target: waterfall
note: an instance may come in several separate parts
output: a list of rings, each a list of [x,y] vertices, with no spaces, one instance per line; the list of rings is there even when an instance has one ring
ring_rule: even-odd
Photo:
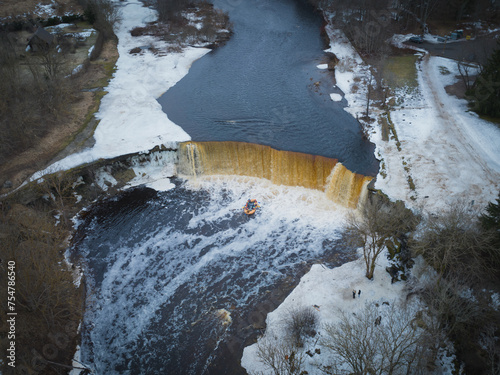
[[[335,159],[319,156],[295,152],[277,150],[270,147],[256,144],[239,142],[187,142],[179,144],[177,174],[192,176],[205,175],[227,175],[250,176],[266,179],[277,185],[298,186],[324,191],[328,198],[341,205],[352,208],[356,208],[362,197],[371,178],[366,176],[351,172]]]
[[[367,196],[367,186],[372,178],[367,176],[351,172],[340,163],[337,163],[331,172],[328,182],[325,188],[325,192],[328,198],[337,203],[350,208],[356,208],[361,204],[362,204]]]

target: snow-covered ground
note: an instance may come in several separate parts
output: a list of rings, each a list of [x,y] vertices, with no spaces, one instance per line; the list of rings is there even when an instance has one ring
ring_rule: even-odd
[[[438,211],[459,201],[469,203],[477,209],[481,209],[496,198],[500,185],[500,131],[496,125],[481,119],[474,113],[467,111],[467,102],[447,94],[444,87],[456,82],[458,73],[456,62],[445,58],[425,56],[418,64],[418,75],[419,91],[404,98],[402,104],[393,109],[390,114],[402,149],[398,151],[393,140],[388,142],[382,141],[380,131],[373,134],[373,140],[377,145],[377,150],[384,160],[387,170],[387,178],[377,178],[376,187],[381,189],[394,199],[402,199],[411,207],[424,209],[430,211]],[[415,185],[415,191],[411,190],[406,182],[409,173]],[[408,173],[404,167],[410,168]]]
[[[467,111],[467,102],[447,94],[444,87],[457,82],[457,63],[447,59],[426,56],[418,62],[418,91],[403,98],[400,105],[393,109],[390,114],[401,145],[400,152],[393,138],[386,142],[382,140],[380,123],[372,129],[371,140],[376,143],[376,154],[384,164],[383,174],[379,174],[375,186],[394,200],[401,199],[411,208],[437,212],[458,201],[470,202],[476,208],[484,208],[487,203],[496,199],[500,186],[500,130],[494,125]],[[302,355],[308,351],[314,355],[304,355],[305,361],[304,368],[310,374],[323,374],[318,365],[331,365],[331,353],[320,342],[325,325],[337,322],[342,311],[356,313],[367,304],[396,303],[404,298],[403,283],[391,284],[391,278],[385,270],[388,261],[385,253],[378,258],[374,280],[370,281],[364,277],[364,264],[362,258],[334,269],[328,269],[321,265],[315,265],[295,289],[277,309],[268,315],[266,332],[257,343],[245,348],[241,364],[251,374],[273,374],[272,370],[264,365],[258,354],[259,345],[264,346],[266,342],[278,343],[286,339],[286,321],[290,319],[290,312],[306,307],[316,309],[319,324],[318,335],[305,342]],[[337,86],[343,91],[348,104],[346,110],[354,116],[361,116],[366,106],[366,83],[370,81],[369,68],[349,43],[341,31],[326,27],[332,43],[328,52],[332,52],[341,60],[335,72]],[[453,357],[446,354],[448,350],[440,353],[436,365],[435,374],[451,374]],[[362,291],[360,298],[352,298],[352,289]],[[413,179],[415,190],[409,189],[408,176]]]
[[[500,130],[496,125],[481,119],[473,112],[467,111],[467,102],[447,94],[444,88],[458,81],[458,69],[455,61],[443,58],[426,56],[418,61],[418,89],[410,94],[402,91],[394,94],[398,97],[398,105],[389,112],[401,145],[401,151],[398,151],[395,140],[383,141],[380,126],[374,126],[370,140],[376,144],[376,156],[383,162],[385,169],[384,174],[378,175],[375,187],[382,190],[393,199],[401,199],[411,208],[438,211],[457,201],[472,202],[474,207],[480,209],[496,198],[500,187]],[[343,91],[348,103],[346,110],[354,116],[361,116],[366,106],[366,83],[370,81],[369,68],[350,44],[341,31],[327,28],[332,41],[329,51],[335,53],[340,60],[340,68],[335,71],[337,86]],[[410,189],[409,176],[414,181],[415,190]]]
[[[340,61],[335,68],[335,75],[336,85],[343,93],[349,105],[344,109],[354,117],[361,116],[366,109],[367,86],[370,81],[371,77],[369,66],[365,64],[360,56],[354,49],[345,35],[341,30],[335,29],[330,25],[326,25],[326,30],[330,39],[330,48],[325,51],[333,53]],[[332,96],[332,100],[339,101],[338,94]]]
[[[352,314],[359,313],[369,305],[376,309],[378,315],[382,316],[381,324],[384,329],[391,329],[384,326],[389,321],[388,312],[389,306],[400,306],[405,305],[411,310],[415,311],[422,308],[418,301],[414,300],[410,302],[405,302],[404,284],[400,282],[391,283],[391,276],[385,271],[385,267],[389,266],[389,262],[385,256],[381,256],[377,264],[373,280],[368,280],[365,276],[365,264],[362,258],[333,269],[328,268],[321,264],[313,265],[310,271],[303,276],[299,284],[276,310],[268,314],[266,322],[267,326],[264,336],[260,337],[257,343],[245,348],[241,363],[250,375],[275,373],[261,361],[259,354],[259,346],[263,347],[270,342],[277,347],[281,341],[289,340],[289,324],[291,314],[308,309],[314,313],[317,320],[316,335],[305,340],[303,348],[299,349],[304,359],[303,369],[309,374],[326,374],[321,370],[322,366],[332,365],[334,358],[331,351],[324,345],[326,337],[325,328],[329,325],[333,325],[339,322],[339,318],[343,313]],[[452,374],[454,354],[450,354],[450,350],[442,350],[438,355],[434,374]],[[418,259],[413,271],[424,274],[426,270],[422,260]],[[341,369],[349,373],[349,366],[341,366]],[[448,342],[448,349],[453,347]],[[353,291],[357,292],[353,299]]]
[[[374,280],[370,281],[365,276],[364,260],[360,258],[356,261],[350,262],[334,269],[330,269],[320,264],[314,265],[311,269],[301,280],[299,284],[279,307],[268,315],[266,322],[267,326],[266,334],[258,340],[282,340],[286,335],[286,321],[291,311],[306,308],[314,309],[318,320],[318,326],[322,327],[327,324],[332,324],[338,322],[339,310],[354,311],[364,307],[366,303],[377,301],[381,306],[384,301],[394,304],[402,293],[403,283],[390,283],[391,276],[383,269],[389,263],[383,258],[376,268]],[[313,352],[319,347],[321,354],[312,357],[306,356],[305,370],[310,374],[317,374],[322,373],[317,366],[322,364],[327,365],[331,359],[328,350],[315,338],[305,343],[303,350]],[[242,360],[242,366],[251,374],[260,372],[271,374],[258,358],[258,344],[245,348]],[[318,328],[318,337],[324,336],[323,329]],[[356,290],[356,298],[353,298],[352,290]],[[362,294],[357,295],[360,289]]]
[[[440,58],[428,58],[419,63],[419,91],[390,113],[401,144],[399,152],[394,140],[382,141],[380,129],[376,126],[370,135],[377,146],[377,156],[384,160],[386,177],[379,175],[375,186],[394,199],[402,199],[411,207],[437,211],[459,199],[464,199],[482,207],[498,193],[500,177],[500,132],[492,125],[467,112],[465,102],[447,95],[443,86],[451,83],[455,72],[454,63]],[[155,19],[155,13],[137,1],[121,2],[122,20],[116,31],[119,40],[118,49],[120,54],[115,75],[107,88],[108,93],[103,99],[97,116],[100,121],[95,133],[96,143],[92,148],[68,157],[51,167],[51,171],[70,168],[93,160],[149,150],[156,146],[189,140],[189,135],[169,120],[156,100],[166,90],[177,82],[187,73],[191,63],[209,51],[199,48],[187,48],[181,53],[170,53],[159,57],[146,49],[142,54],[129,54],[131,48],[160,43],[149,37],[132,37],[129,30]],[[365,279],[362,259],[349,263],[335,269],[329,269],[316,264],[280,307],[268,316],[266,335],[283,338],[282,323],[290,310],[303,306],[315,306],[320,323],[333,322],[337,319],[339,310],[354,311],[370,301],[394,303],[402,298],[402,283],[391,284],[389,275],[385,272],[386,258],[381,256],[378,262],[374,281]],[[355,116],[362,113],[366,104],[366,88],[370,78],[369,69],[339,30],[328,29],[332,41],[330,50],[341,60],[335,72],[337,85],[343,91],[348,104],[347,111]],[[242,363],[250,372],[265,371],[256,355],[256,345],[245,349]],[[310,374],[320,374],[315,364],[329,359],[325,348],[320,355],[308,357],[306,367]],[[352,298],[352,289],[362,290],[360,298]],[[415,191],[409,188],[408,173],[415,183]],[[166,165],[160,163],[158,171],[164,173]],[[161,188],[168,188],[169,182],[163,179]],[[438,370],[442,373],[452,373],[443,367]],[[451,74],[442,74],[444,65]],[[339,100],[338,95],[334,95],[331,100]]]
[[[119,41],[118,46],[119,57],[116,66],[116,72],[106,88],[107,93],[102,100],[96,116],[100,121],[94,135],[96,145],[79,153],[71,155],[48,168],[47,172],[70,168],[102,158],[110,158],[131,153],[147,151],[159,145],[170,146],[178,142],[190,140],[190,136],[177,125],[170,121],[156,99],[185,76],[193,62],[210,51],[205,48],[185,48],[183,52],[155,55],[146,47],[141,54],[129,54],[130,50],[136,47],[155,45],[156,49],[165,50],[169,45],[149,36],[132,37],[130,31],[136,27],[145,26],[147,22],[156,20],[156,11],[143,6],[142,1],[132,0],[117,3],[120,7],[121,20],[115,31]]]

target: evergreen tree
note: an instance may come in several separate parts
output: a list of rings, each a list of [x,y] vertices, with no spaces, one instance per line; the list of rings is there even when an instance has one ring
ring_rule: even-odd
[[[473,108],[477,113],[494,117],[500,117],[500,40],[499,40],[497,49],[493,52],[483,70],[477,79],[471,93],[471,100]]]
[[[490,202],[486,208],[486,212],[480,216],[480,220],[482,225],[484,229],[489,230],[496,232],[496,244],[500,247],[500,192],[498,198],[496,199],[496,203]]]

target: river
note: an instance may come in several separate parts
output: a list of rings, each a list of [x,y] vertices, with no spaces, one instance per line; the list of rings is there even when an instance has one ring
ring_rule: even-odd
[[[175,180],[176,188],[166,192],[156,192],[150,189],[137,189],[94,207],[81,226],[75,248],[86,264],[89,309],[85,317],[82,353],[86,363],[92,363],[98,374],[202,374],[213,365],[218,367],[216,374],[238,374],[232,367],[237,365],[244,343],[262,329],[266,313],[273,310],[295,284],[311,263],[318,261],[339,265],[353,254],[338,244],[344,210],[332,208],[331,202],[321,193],[307,189],[279,187],[259,179],[223,178],[193,181]],[[258,196],[262,207],[253,218],[242,214],[242,206],[248,196]],[[223,319],[226,311],[233,323]]]
[[[224,46],[215,50],[194,63],[186,76],[158,100],[169,118],[184,129],[196,141],[240,141],[267,145],[280,150],[294,151],[336,158],[353,172],[375,176],[378,170],[378,163],[374,156],[374,145],[362,138],[359,125],[355,119],[343,110],[345,103],[331,101],[329,94],[334,92],[332,73],[316,68],[324,59],[324,42],[320,34],[323,19],[303,0],[255,0],[249,1],[227,0],[215,0],[216,6],[228,11],[234,26],[234,35]]]
[[[277,307],[312,263],[321,262],[334,267],[352,258],[353,251],[342,246],[341,231],[347,209],[336,205],[321,191],[300,187],[277,185],[263,178],[239,176],[196,176],[173,179],[175,188],[164,193],[144,188],[134,189],[91,207],[82,221],[75,236],[72,252],[81,257],[85,268],[88,304],[82,328],[82,359],[98,374],[160,374],[164,375],[245,374],[239,363],[244,345],[249,344],[263,330],[266,313]],[[271,146],[278,149],[337,158],[353,171],[373,175],[378,167],[371,144],[360,137],[358,122],[343,111],[342,104],[329,100],[332,80],[328,73],[315,68],[322,61],[321,20],[307,5],[291,0],[216,1],[216,5],[228,11],[235,26],[233,39],[193,64],[189,74],[160,99],[168,116],[199,141],[243,141]],[[242,206],[248,197],[257,197],[262,207],[254,217],[242,214]]]

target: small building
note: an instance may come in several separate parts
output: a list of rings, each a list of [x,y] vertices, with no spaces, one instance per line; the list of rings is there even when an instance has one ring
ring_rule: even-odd
[[[456,30],[450,34],[451,38],[451,39],[456,40],[457,40],[463,37],[463,30]]]
[[[55,36],[47,31],[42,27],[40,26],[28,41],[27,48],[34,52],[42,50],[47,50],[53,44],[55,40]]]

